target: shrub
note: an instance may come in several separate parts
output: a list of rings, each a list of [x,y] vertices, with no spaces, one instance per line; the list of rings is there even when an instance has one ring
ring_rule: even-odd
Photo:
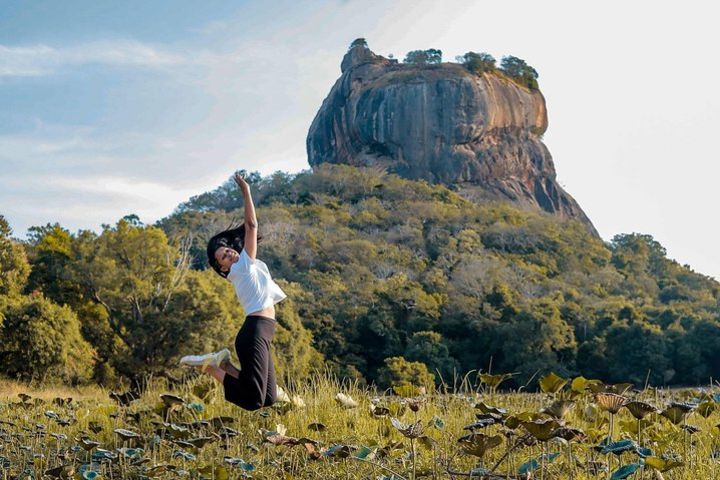
[[[92,347],[81,337],[79,320],[70,308],[65,306],[61,307],[40,295],[20,297],[5,309],[4,318],[0,327],[0,342],[3,346],[0,356],[0,370],[6,375],[26,380],[54,380],[75,384],[89,380],[92,374],[94,360]]]

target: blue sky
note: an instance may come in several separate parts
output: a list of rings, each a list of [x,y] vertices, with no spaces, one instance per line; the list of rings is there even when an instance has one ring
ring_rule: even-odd
[[[364,36],[375,53],[400,57],[412,49],[440,48],[446,61],[471,50],[521,57],[538,70],[540,86],[547,100],[550,125],[544,139],[555,160],[559,182],[578,200],[605,239],[621,232],[649,232],[667,247],[670,257],[720,279],[719,227],[715,219],[719,165],[715,139],[720,125],[720,90],[716,86],[720,66],[714,61],[720,39],[708,1],[669,2],[477,1],[244,1],[0,1],[0,213],[6,216],[19,237],[31,226],[57,221],[71,230],[96,228],[133,212],[148,224],[169,214],[180,201],[218,186],[235,169],[296,172],[308,167],[304,140],[314,115],[339,74],[340,61],[352,39]]]

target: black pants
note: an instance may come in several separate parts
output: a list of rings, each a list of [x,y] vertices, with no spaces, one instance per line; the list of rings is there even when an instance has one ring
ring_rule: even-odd
[[[272,406],[276,399],[276,382],[274,365],[270,351],[271,342],[275,329],[275,319],[258,315],[248,315],[245,320],[235,339],[235,347],[241,366],[241,370],[237,379],[228,374],[224,375],[223,386],[226,400],[247,410],[256,410],[262,407]]]

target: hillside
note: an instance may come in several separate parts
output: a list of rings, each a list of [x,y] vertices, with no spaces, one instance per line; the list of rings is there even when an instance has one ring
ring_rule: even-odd
[[[604,380],[680,384],[702,383],[720,374],[720,323],[718,319],[718,282],[668,259],[662,246],[649,236],[638,234],[617,235],[608,245],[595,237],[579,222],[522,210],[502,202],[475,204],[444,187],[408,180],[377,170],[338,165],[323,165],[295,176],[278,173],[267,178],[253,177],[262,239],[259,254],[276,277],[299,284],[294,301],[303,325],[312,332],[315,347],[341,372],[374,381],[387,372],[387,359],[398,356],[425,364],[429,371],[452,385],[452,376],[474,369],[521,372],[520,381],[528,380],[536,371],[554,370],[567,375],[579,374]],[[204,268],[204,240],[213,232],[243,218],[239,194],[230,181],[216,190],[192,199],[159,224],[172,240],[192,236],[196,268]]]

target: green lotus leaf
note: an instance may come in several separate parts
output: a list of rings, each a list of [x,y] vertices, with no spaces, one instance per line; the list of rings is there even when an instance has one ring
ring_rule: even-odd
[[[532,459],[522,464],[518,469],[518,474],[525,475],[540,468],[544,461],[545,464],[551,463],[561,454],[554,452],[552,453],[544,454],[536,459]]]
[[[637,419],[641,419],[645,418],[648,414],[653,413],[659,413],[659,410],[651,404],[640,401],[634,400],[630,401],[624,405],[627,410]]]
[[[418,439],[419,443],[429,450],[432,450],[437,445],[437,441],[431,437],[430,437],[426,435],[421,435]]]
[[[240,435],[240,432],[236,430],[229,427],[222,427],[222,428],[218,430],[217,435],[222,439],[226,439],[236,437]]]
[[[674,424],[677,425],[683,422],[689,414],[689,411],[684,408],[680,406],[674,405],[676,406],[671,406],[662,411],[661,415],[669,420]]]
[[[541,441],[546,441],[553,437],[553,433],[561,426],[555,419],[548,419],[546,420],[524,421],[520,423],[532,436]]]
[[[622,440],[605,444],[600,451],[604,454],[613,453],[618,455],[621,453],[629,451],[634,451],[638,448],[638,444],[635,441],[627,439],[628,440]]]
[[[206,400],[215,389],[215,384],[210,382],[202,381],[194,385],[191,390],[194,395],[202,400]]]
[[[475,404],[475,409],[480,409],[483,413],[496,415],[503,416],[507,414],[508,410],[501,408],[487,405],[483,402],[479,402]]]
[[[349,457],[351,453],[351,448],[347,445],[341,444],[337,444],[331,446],[323,451],[322,454],[323,456],[328,457],[345,458]]]
[[[116,459],[117,455],[111,451],[100,448],[97,448],[95,452],[94,452],[92,456],[92,460],[101,463],[105,461],[111,461]]]
[[[639,447],[639,445],[636,449],[636,452],[640,458],[645,458],[653,455],[653,451],[649,448],[643,447]]]
[[[124,441],[129,440],[135,438],[140,438],[140,435],[138,433],[125,429],[115,429],[114,432],[115,433],[123,439]]]
[[[681,426],[682,429],[686,431],[692,435],[702,430],[698,427],[693,425],[687,424],[685,424]]]
[[[612,473],[610,480],[622,480],[627,478],[641,468],[643,464],[637,463],[633,463],[621,467]]]
[[[645,457],[645,466],[652,468],[661,472],[665,472],[674,468],[679,467],[684,465],[684,462],[652,456]]]
[[[310,430],[318,432],[326,431],[327,427],[325,424],[319,422],[316,422],[309,424],[307,428]]]
[[[589,384],[588,385],[589,380],[582,376],[578,376],[573,379],[571,383],[571,390],[578,393],[584,393],[587,388],[588,388]]]
[[[698,406],[697,410],[699,414],[705,418],[708,418],[717,408],[717,404],[713,401],[705,401]]]
[[[502,438],[500,435],[490,436],[480,433],[474,433],[461,437],[458,441],[460,444],[462,450],[466,453],[479,458],[483,457],[487,451],[498,446],[502,443]]]
[[[354,458],[361,459],[361,460],[368,459],[372,459],[377,449],[368,447],[366,446],[362,446],[354,456]]]
[[[238,467],[242,470],[246,472],[250,472],[256,470],[253,464],[247,462],[240,458],[236,458],[225,456],[224,461],[234,467]]]
[[[507,374],[499,374],[495,375],[489,374],[479,374],[478,376],[481,382],[491,388],[496,388],[503,382],[513,377],[516,374],[511,374],[505,373]]]
[[[168,433],[171,438],[176,439],[186,439],[192,437],[192,432],[188,428],[172,423],[168,424],[164,424],[164,429],[161,429],[161,431],[164,430]]]
[[[405,424],[401,422],[395,417],[391,417],[390,420],[392,425],[406,437],[409,438],[416,438],[423,434],[424,428],[424,423],[420,420],[412,424]]]
[[[82,479],[87,480],[96,480],[100,475],[97,471],[91,470],[86,470],[81,475]]]
[[[96,434],[100,432],[103,428],[95,421],[90,421],[88,425],[88,427],[92,432]]]
[[[209,421],[214,428],[220,428],[226,425],[232,424],[236,422],[236,418],[227,416],[220,416],[216,417],[212,417]]]
[[[159,395],[164,404],[168,407],[183,405],[185,404],[185,400],[178,396],[171,394],[166,393]]]
[[[601,408],[615,414],[624,406],[630,401],[626,397],[613,393],[609,393],[603,392],[595,395],[596,402]]]
[[[177,450],[172,452],[172,458],[179,458],[188,461],[192,461],[196,460],[197,457],[193,454],[182,450]]]
[[[137,400],[138,396],[133,392],[130,391],[121,393],[116,392],[112,392],[109,394],[110,398],[114,400],[119,404],[124,406],[128,405],[133,401]]]
[[[547,375],[543,377],[539,380],[539,384],[542,391],[546,393],[556,393],[559,391],[567,384],[568,380],[556,375],[553,371]]]
[[[483,428],[499,423],[499,421],[492,417],[488,417],[486,418],[480,419],[467,426],[463,427],[464,430],[472,430],[472,431]]]
[[[192,452],[196,453],[198,449],[192,444],[183,440],[173,440],[172,442],[177,446],[184,449],[188,449],[194,451]]]
[[[141,457],[144,452],[145,451],[141,448],[129,448],[123,447],[118,449],[119,453],[125,457],[125,458],[129,458],[131,459]]]
[[[198,448],[202,448],[207,444],[212,442],[216,440],[214,437],[196,437],[185,440],[191,444],[195,447]]]
[[[44,474],[53,478],[56,478],[64,480],[69,480],[74,476],[75,470],[74,465],[62,465],[46,470],[45,470]]]
[[[575,405],[575,401],[571,400],[557,400],[550,405],[551,406],[545,408],[540,411],[546,413],[559,420],[563,419],[571,410],[574,405]]]
[[[206,465],[197,469],[198,473],[211,478],[215,480],[229,480],[229,473],[227,469],[223,466],[210,465]]]
[[[445,426],[445,424],[444,420],[436,415],[435,414],[428,422],[428,427],[432,427],[437,429],[439,430],[443,430]]]
[[[87,437],[83,437],[79,439],[80,445],[87,451],[89,451],[96,447],[100,445],[100,443],[91,439]]]
[[[560,438],[566,441],[577,441],[581,442],[586,439],[586,434],[582,430],[574,428],[566,427],[560,427],[550,434],[552,438]]]

